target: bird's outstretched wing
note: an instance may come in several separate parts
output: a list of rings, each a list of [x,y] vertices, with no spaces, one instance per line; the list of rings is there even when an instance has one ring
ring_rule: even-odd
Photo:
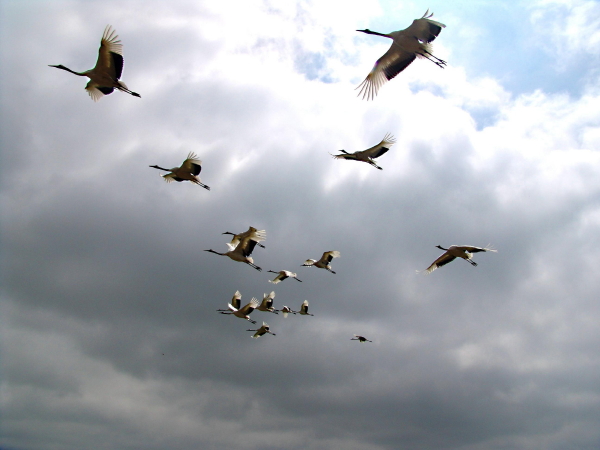
[[[371,71],[362,83],[355,89],[360,89],[358,96],[362,96],[363,100],[373,100],[381,86],[387,81],[392,79],[412,63],[416,57],[414,53],[405,51],[393,45],[392,45],[384,55],[378,59]]]
[[[357,155],[363,155],[368,157],[374,159],[386,153],[389,149],[396,141],[392,135],[387,133],[381,142],[374,146],[366,150],[357,153]]]
[[[483,247],[485,248],[483,248],[471,246],[456,246],[460,249],[471,253],[484,252],[489,252],[487,251],[493,252],[497,252],[497,250],[490,247],[490,248]]]
[[[430,19],[433,15],[433,13],[429,14],[429,10],[427,10],[423,17],[419,19],[415,19],[409,27],[402,31],[403,34],[415,37],[420,41],[426,43],[432,42],[439,34],[445,25],[439,22]]]
[[[425,271],[425,273],[429,274],[435,270],[439,267],[441,267],[453,261],[456,257],[451,255],[447,253],[444,253],[433,262]]]
[[[335,258],[336,258],[340,256],[340,252],[338,251],[329,251],[323,253],[321,260],[322,263],[330,263],[334,257]]]
[[[122,49],[122,45],[115,30],[109,25],[107,25],[104,31],[101,41],[98,58],[95,68],[107,70],[111,77],[117,80],[121,77],[123,65]]]
[[[198,157],[194,152],[190,152],[181,167],[185,169],[194,175],[199,175],[201,168],[202,161]]]

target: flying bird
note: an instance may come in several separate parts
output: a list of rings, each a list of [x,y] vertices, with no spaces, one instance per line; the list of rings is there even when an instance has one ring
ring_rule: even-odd
[[[329,271],[334,274],[337,273],[331,270],[330,263],[334,257],[335,258],[340,256],[340,251],[329,251],[324,253],[319,261],[311,259],[306,260],[302,266],[313,266],[319,268],[325,269]]]
[[[257,240],[257,246],[264,248],[266,247],[259,242],[266,239],[266,230],[258,230],[254,227],[250,227],[247,231],[239,234],[235,234],[231,232],[225,232],[221,234],[233,235],[233,237],[228,245],[230,249],[234,249],[239,243],[241,239],[251,235],[255,236],[254,240]]]
[[[477,266],[476,262],[472,261],[473,253],[482,252],[497,252],[497,250],[490,248],[484,248],[469,246],[451,246],[447,249],[438,245],[437,248],[446,251],[436,259],[425,271],[426,275],[441,267],[451,262],[458,257],[463,259],[472,265]]]
[[[239,310],[241,305],[241,294],[239,290],[233,295],[231,302],[231,305],[235,308]],[[216,311],[229,311],[229,309],[219,309]]]
[[[269,270],[268,272],[277,273],[278,275],[272,280],[268,281],[274,284],[277,284],[284,280],[288,278],[293,278],[300,282],[303,280],[299,280],[296,276],[297,274],[286,270],[276,271]]]
[[[245,306],[239,309],[230,304],[228,304],[229,311],[220,311],[220,314],[230,314],[240,318],[245,319],[254,324],[256,324],[256,321],[251,320],[249,315],[259,304],[257,299],[253,298],[250,303],[246,304]]]
[[[249,329],[245,331],[256,331],[256,333],[251,337],[254,338],[258,338],[268,333],[273,335],[274,337],[276,334],[271,332],[270,329],[269,325],[267,323],[263,322],[262,326],[258,329]]]
[[[122,45],[118,39],[118,36],[111,26],[107,24],[102,37],[97,62],[95,68],[82,72],[76,72],[62,65],[48,65],[50,66],[64,70],[79,76],[85,76],[90,79],[85,88],[94,102],[98,101],[102,96],[110,94],[116,89],[127,93],[137,97],[141,97],[139,94],[128,89],[124,82],[119,80],[122,74],[123,66]]]
[[[168,169],[155,165],[149,167],[169,172],[171,172],[162,176],[165,180],[165,181],[169,183],[173,181],[181,182],[186,180],[203,187],[210,191],[210,187],[202,183],[198,175],[200,174],[202,161],[198,159],[197,155],[191,151],[180,167],[176,167]]]
[[[431,52],[430,44],[439,34],[445,25],[439,22],[429,19],[434,15],[427,10],[423,17],[415,20],[408,28],[386,34],[372,31],[368,29],[355,31],[389,38],[393,40],[392,45],[384,55],[378,59],[373,68],[366,78],[356,89],[360,89],[359,93],[364,99],[371,100],[376,96],[379,89],[385,82],[392,79],[412,63],[417,56],[426,58],[442,68],[446,65],[446,62],[434,56]]]
[[[260,311],[268,312],[272,312],[276,314],[278,314],[278,312],[274,309],[273,304],[273,300],[275,296],[275,292],[273,291],[269,294],[264,293],[263,299],[261,303],[256,309]]]
[[[356,337],[351,339],[352,340],[356,340],[360,342],[360,343],[367,342],[373,342],[360,335],[353,335]]]
[[[296,314],[296,312],[292,310],[292,309],[287,306],[282,306],[284,307],[280,310],[278,311],[282,312],[283,317],[286,318],[287,318],[288,314]]]
[[[306,300],[302,303],[300,311],[297,312],[301,315],[308,315],[313,316],[313,314],[308,313],[308,308],[309,302]]]
[[[331,155],[336,159],[344,159],[365,162],[380,170],[383,170],[372,160],[386,153],[395,142],[395,138],[389,133],[384,136],[382,141],[376,145],[366,150],[349,153],[344,150],[340,150],[343,154]]]
[[[205,251],[214,253],[223,256],[227,256],[232,260],[245,263],[259,271],[263,269],[253,263],[253,258],[250,256],[259,238],[256,234],[250,234],[250,235],[242,239],[236,247],[232,250],[222,253],[216,251],[212,249],[206,250]]]

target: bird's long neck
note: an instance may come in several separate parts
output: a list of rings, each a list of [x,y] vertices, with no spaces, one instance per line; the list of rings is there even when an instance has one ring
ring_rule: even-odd
[[[368,34],[375,35],[376,35],[389,38],[393,38],[392,37],[386,34],[381,33],[369,30],[370,29],[366,29],[364,30],[355,30],[361,32]]]
[[[225,232],[221,234],[228,235],[234,235],[235,237],[235,234],[231,232]]]
[[[220,255],[224,256],[227,254],[223,253],[220,253],[211,249],[207,250],[205,250],[205,251],[214,253]]]
[[[155,165],[153,166],[149,166],[149,167],[165,171],[171,171],[171,169],[162,168],[162,167]]]
[[[81,76],[87,76],[85,75],[87,74],[83,73],[76,72],[62,65],[50,65],[48,66],[53,67],[61,69],[69,72],[76,75]]]
[[[446,248],[444,248],[440,245],[439,245],[436,247],[442,250],[447,251],[449,250]]]

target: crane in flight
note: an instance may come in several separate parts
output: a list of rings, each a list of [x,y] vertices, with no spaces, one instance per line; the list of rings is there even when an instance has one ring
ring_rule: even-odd
[[[350,339],[352,340],[356,340],[360,342],[360,343],[369,342],[373,342],[362,336],[354,334],[355,338]]]
[[[102,36],[97,62],[94,68],[83,72],[76,72],[62,65],[50,65],[48,66],[64,70],[79,76],[85,76],[90,79],[85,88],[88,93],[94,102],[96,102],[105,95],[111,94],[116,89],[136,97],[141,97],[139,94],[128,89],[124,82],[119,80],[122,74],[123,66],[122,45],[116,33],[109,24],[107,25]]]
[[[249,315],[259,304],[257,299],[253,298],[250,302],[243,307],[239,309],[230,304],[228,304],[229,311],[220,311],[220,314],[230,314],[240,318],[245,319],[252,323],[252,324],[256,324],[256,321],[251,320]]]
[[[377,60],[371,71],[365,79],[356,89],[360,89],[359,94],[363,99],[372,100],[376,96],[379,89],[385,82],[392,79],[412,63],[417,56],[425,58],[433,62],[443,69],[447,62],[438,58],[431,53],[431,43],[446,25],[431,19],[433,13],[429,14],[428,9],[422,18],[414,20],[412,24],[406,29],[392,32],[387,34],[375,32],[368,29],[362,30],[355,30],[363,33],[380,36],[392,39],[393,43],[386,53]]]
[[[275,292],[273,291],[269,294],[264,293],[263,299],[261,303],[256,309],[260,311],[269,312],[271,312],[277,314],[279,313],[274,309],[273,304],[273,300],[275,296]]]
[[[180,167],[176,167],[168,169],[155,165],[149,167],[169,172],[167,175],[161,175],[167,183],[174,181],[181,182],[186,180],[203,187],[210,191],[210,187],[202,183],[198,175],[200,174],[202,161],[198,159],[197,155],[191,151]]]
[[[483,248],[471,246],[457,246],[453,245],[446,249],[439,245],[436,248],[446,251],[436,259],[425,271],[426,275],[441,267],[451,262],[458,257],[463,259],[468,262],[473,266],[477,266],[476,262],[472,261],[473,253],[484,252],[497,252],[497,250],[490,248]]]
[[[296,281],[302,282],[302,280],[299,280],[296,276],[297,274],[286,270],[276,271],[269,270],[268,272],[276,273],[278,274],[273,280],[269,280],[270,283],[277,284],[284,280],[288,278],[292,278],[298,280]]]
[[[313,314],[308,313],[308,308],[309,302],[306,300],[305,299],[303,303],[302,303],[300,311],[298,311],[298,314],[303,315],[308,315],[313,316]]]
[[[262,272],[262,268],[254,264],[252,256],[250,256],[260,238],[256,233],[253,233],[242,239],[235,248],[224,253],[221,253],[211,249],[205,251],[214,253],[223,256],[227,256],[232,260],[245,263],[257,270]]]
[[[380,143],[366,150],[349,153],[344,150],[339,150],[343,153],[336,155],[331,155],[336,159],[341,159],[358,161],[367,163],[380,170],[382,170],[382,168],[376,164],[373,160],[386,153],[395,142],[395,138],[391,134],[387,133]]]
[[[257,332],[251,337],[254,338],[258,338],[268,333],[274,336],[276,335],[276,334],[270,331],[270,327],[264,320],[262,326],[258,329],[249,329],[245,331],[253,331]]]
[[[301,266],[313,266],[319,268],[325,269],[334,274],[336,273],[331,268],[330,263],[332,259],[340,256],[340,251],[327,251],[329,252],[324,252],[320,260],[317,261],[313,259],[309,259],[305,261],[305,263]]]

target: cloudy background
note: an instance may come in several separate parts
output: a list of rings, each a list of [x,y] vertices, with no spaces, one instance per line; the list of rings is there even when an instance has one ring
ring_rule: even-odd
[[[2,449],[411,449],[434,448],[465,449],[595,449],[600,447],[600,318],[598,263],[600,243],[600,3],[580,0],[506,1],[242,1],[49,1],[3,0],[0,5],[2,275],[1,308]],[[374,102],[361,101],[354,90],[389,46],[388,40],[355,32],[366,27],[383,33],[405,28],[429,7],[446,27],[435,42],[433,53],[449,62],[445,71],[422,59],[383,87]],[[124,45],[124,80],[142,99],[116,92],[94,104],[84,90],[87,80],[47,66],[61,63],[79,72],[93,67],[105,24],[113,24]],[[239,289],[244,303],[275,289],[275,306],[296,308],[307,298],[313,317],[253,313],[254,320],[267,321],[277,335],[251,339],[247,321],[217,314]],[[263,272],[202,250],[226,251],[224,231],[241,232],[251,226],[267,230],[266,249],[256,248],[253,257]],[[165,184],[149,165],[178,166],[191,150],[203,160],[202,178],[211,192],[189,183]],[[493,245],[499,252],[476,254],[477,268],[458,260],[427,276],[420,274],[440,253],[437,244]],[[328,153],[362,150],[375,144],[389,131],[398,141],[379,161],[383,171],[355,162],[333,160]],[[342,253],[332,264],[337,275],[299,265],[331,249]],[[272,286],[268,270],[294,270],[303,283],[290,280]],[[367,336],[373,344],[349,341],[355,332]]]

